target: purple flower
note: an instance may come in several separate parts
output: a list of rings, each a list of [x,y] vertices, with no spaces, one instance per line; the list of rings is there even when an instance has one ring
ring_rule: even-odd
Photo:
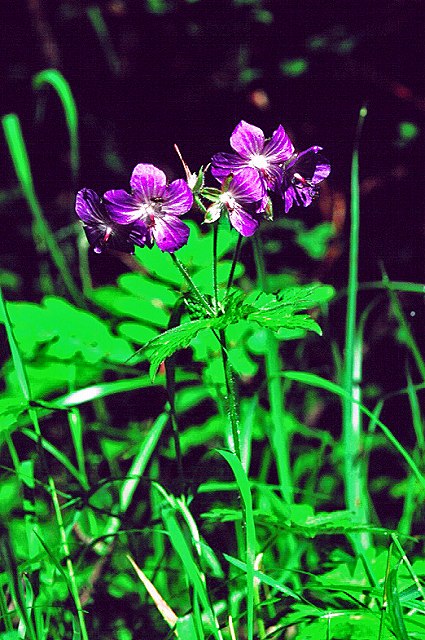
[[[127,253],[134,253],[134,244],[144,246],[148,240],[147,227],[142,223],[124,225],[117,223],[111,216],[107,206],[93,190],[85,188],[77,193],[75,206],[77,215],[84,222],[84,230],[90,245],[96,253],[101,253],[105,248],[109,248]]]
[[[218,200],[209,207],[205,218],[205,222],[210,223],[218,219],[223,212],[227,211],[231,225],[243,236],[249,236],[253,235],[259,225],[259,221],[256,217],[260,207],[260,203],[263,195],[263,189],[261,183],[257,180],[258,172],[253,168],[246,168],[229,179],[224,181],[222,185],[222,191],[218,198]]]
[[[242,120],[236,127],[231,135],[230,143],[236,154],[218,153],[213,156],[211,172],[215,178],[222,182],[230,174],[235,175],[247,168],[252,168],[256,170],[254,181],[262,187],[262,197],[261,210],[265,209],[267,202],[267,189],[274,190],[280,186],[282,181],[282,164],[289,159],[294,152],[294,148],[282,125],[275,130],[270,140],[266,141],[263,131],[257,127]]]
[[[132,192],[130,194],[123,190],[111,190],[106,192],[104,196],[112,219],[121,224],[141,224],[146,228],[148,241],[152,242],[154,238],[160,250],[172,253],[182,247],[188,241],[189,229],[184,223],[180,221],[179,216],[187,212],[193,204],[193,195],[187,183],[182,179],[176,180],[167,185],[166,177],[163,171],[150,164],[138,164],[133,171],[130,181]]]
[[[318,184],[328,176],[330,172],[330,165],[326,158],[321,154],[322,148],[318,146],[313,146],[307,150],[298,154],[291,159],[285,167],[283,173],[283,181],[281,187],[282,196],[285,203],[285,213],[287,213],[293,204],[306,207],[319,195],[319,188]]]

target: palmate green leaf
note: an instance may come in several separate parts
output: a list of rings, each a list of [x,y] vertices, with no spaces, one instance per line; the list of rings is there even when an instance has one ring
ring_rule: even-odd
[[[295,242],[312,258],[317,260],[323,258],[327,250],[329,240],[335,236],[336,230],[333,224],[329,222],[324,222],[311,229],[304,229],[299,231],[296,235]]]
[[[292,287],[275,294],[253,293],[246,297],[243,293],[236,290],[228,296],[225,302],[225,309],[222,315],[211,318],[202,318],[188,322],[167,331],[149,341],[140,351],[151,361],[150,374],[153,379],[161,362],[178,350],[187,347],[200,331],[206,329],[219,330],[236,324],[241,320],[253,321],[264,327],[276,330],[283,328],[290,330],[311,330],[321,335],[321,329],[312,317],[307,314],[300,314],[299,311],[309,309],[330,300],[334,294],[334,290],[331,286],[314,284],[305,286]]]
[[[332,299],[335,294],[334,288],[328,285],[313,284],[311,285],[297,286],[282,290],[276,294],[269,294],[261,293],[254,299],[254,294],[250,294],[247,301],[251,302],[253,309],[247,316],[249,320],[253,320],[262,326],[276,330],[284,328],[290,330],[308,330],[313,331],[321,335],[321,328],[310,315],[297,313],[303,310],[307,310],[325,303]]]
[[[150,361],[150,368],[149,372],[152,379],[154,379],[158,368],[163,361],[178,350],[187,347],[195,336],[203,329],[219,329],[226,326],[226,316],[223,315],[218,317],[191,321],[169,330],[154,338],[143,347],[141,351]]]
[[[85,362],[92,364],[105,360],[116,363],[123,363],[130,357],[131,353],[130,345],[127,341],[112,334],[107,324],[95,315],[74,306],[62,298],[51,296],[46,296],[41,305],[23,302],[10,303],[9,312],[15,336],[19,347],[26,356],[27,360],[34,359],[40,346],[44,346],[44,355],[50,358],[61,360],[71,360],[77,356],[81,356]]]

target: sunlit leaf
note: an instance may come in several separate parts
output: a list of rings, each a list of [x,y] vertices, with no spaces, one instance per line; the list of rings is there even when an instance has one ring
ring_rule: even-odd
[[[301,231],[295,235],[295,242],[312,258],[317,260],[323,258],[328,248],[328,244],[330,239],[335,236],[335,229],[332,223],[327,222],[323,222],[312,229]]]

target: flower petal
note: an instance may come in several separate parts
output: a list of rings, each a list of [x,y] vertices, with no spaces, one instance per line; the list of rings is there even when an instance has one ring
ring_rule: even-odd
[[[193,201],[193,194],[187,183],[182,178],[171,182],[166,191],[164,202],[162,205],[162,211],[164,214],[177,215],[181,215],[187,212],[192,207]]]
[[[291,161],[285,169],[285,175],[286,173],[291,181],[295,173],[299,173],[304,178],[315,184],[319,183],[329,175],[331,169],[330,164],[320,152],[322,148],[318,146],[314,146],[302,152],[295,158]]]
[[[110,249],[127,253],[134,254],[134,244],[127,231],[125,231],[125,227],[120,227],[118,232],[116,225],[108,228],[104,222],[103,225],[97,225],[89,224],[83,227],[90,245],[94,252],[100,254],[106,249]]]
[[[265,189],[264,184],[259,175],[258,170],[248,167],[237,173],[232,179],[229,184],[228,190],[235,199],[242,203],[251,203],[260,201],[263,197],[265,193]]]
[[[269,164],[267,168],[266,175],[264,176],[264,180],[268,189],[275,191],[281,185],[283,177],[283,173],[280,166],[276,165]]]
[[[240,205],[236,204],[232,209],[228,211],[231,225],[244,237],[248,237],[253,235],[258,227],[259,221],[252,216]]]
[[[282,125],[279,126],[272,135],[271,139],[265,144],[263,153],[267,158],[269,162],[278,163],[282,163],[289,159],[294,152],[294,147],[289,137],[286,133]]]
[[[164,172],[151,164],[139,163],[134,169],[130,181],[131,188],[140,196],[143,202],[148,203],[152,198],[159,197],[163,197],[166,186],[166,176]]]
[[[78,192],[76,198],[75,209],[78,216],[84,223],[89,224],[102,223],[105,217],[102,211],[100,199],[96,192],[90,189],[84,188]]]
[[[212,158],[211,174],[220,182],[222,182],[232,173],[236,173],[247,167],[247,162],[239,156],[235,154],[223,153],[217,153]]]
[[[118,224],[128,224],[133,222],[140,217],[140,200],[133,195],[128,193],[124,190],[109,190],[104,195],[105,201],[105,205],[111,219]]]
[[[131,242],[141,247],[146,246],[144,245],[152,246],[152,239],[150,231],[147,227],[142,220],[137,220],[135,223],[129,226],[129,238]]]
[[[263,131],[259,128],[242,120],[236,127],[233,132],[230,139],[230,143],[232,147],[242,158],[247,159],[251,158],[254,154],[261,154],[263,150],[265,139]]]
[[[223,205],[218,202],[211,204],[207,209],[207,211],[204,218],[204,223],[208,223],[209,224],[214,222],[219,219],[223,210]]]
[[[172,253],[179,249],[186,244],[188,239],[190,230],[180,219],[175,216],[165,216],[162,218],[155,218],[155,225],[152,230],[153,235],[158,246],[162,251]]]

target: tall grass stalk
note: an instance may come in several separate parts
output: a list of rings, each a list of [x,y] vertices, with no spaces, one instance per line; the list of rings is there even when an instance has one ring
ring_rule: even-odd
[[[272,427],[271,442],[277,468],[282,497],[289,504],[293,504],[293,489],[290,459],[289,443],[290,443],[289,433],[286,427],[283,409],[284,400],[281,376],[282,365],[279,353],[279,344],[271,329],[266,329],[267,335],[267,342],[264,356]],[[267,277],[261,243],[257,233],[253,238],[254,255],[257,273],[257,281],[260,289],[267,292]]]
[[[343,425],[342,434],[344,454],[344,475],[345,497],[347,509],[356,514],[358,521],[364,522],[367,516],[367,495],[365,488],[362,459],[362,428],[359,411],[353,410],[353,399],[357,404],[361,402],[360,380],[358,376],[361,369],[362,345],[357,332],[356,321],[358,282],[359,239],[360,217],[359,166],[359,149],[361,134],[367,111],[366,107],[362,107],[360,111],[354,143],[351,172],[351,213],[349,266],[347,300],[344,361],[343,372],[343,386],[345,393],[342,404],[343,410]],[[361,546],[365,546],[365,539],[359,538]]]
[[[24,363],[17,344],[8,312],[0,288],[0,316],[4,322],[15,371],[21,391],[28,404],[27,410],[29,417],[34,429],[34,433],[37,439],[39,453],[42,454],[42,449],[41,445],[42,435],[38,419],[37,408],[32,406],[31,397],[31,391]],[[55,515],[59,529],[60,536],[65,559],[71,594],[75,604],[81,633],[81,640],[88,640],[88,636],[85,623],[84,614],[81,604],[72,561],[70,554],[69,548],[58,497],[53,477],[48,473],[48,487],[52,499]],[[13,463],[17,464],[16,459]],[[28,626],[28,620],[25,625]]]
[[[69,135],[70,143],[70,162],[72,177],[74,188],[77,188],[80,161],[79,152],[78,121],[78,113],[74,98],[69,84],[62,74],[56,69],[46,69],[34,75],[32,83],[34,89],[39,90],[50,85],[56,92],[61,102],[63,108]]]

